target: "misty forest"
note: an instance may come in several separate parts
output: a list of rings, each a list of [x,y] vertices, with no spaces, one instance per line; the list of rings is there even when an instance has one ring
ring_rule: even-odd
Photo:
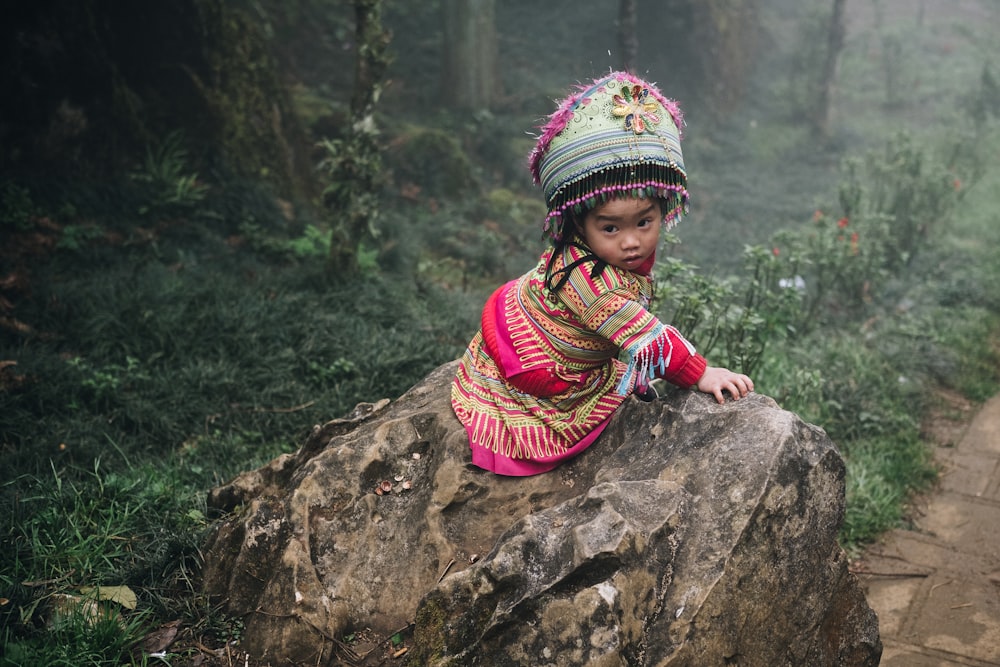
[[[906,519],[907,499],[935,482],[927,420],[953,418],[957,405],[978,405],[1000,389],[1000,45],[1000,5],[993,0],[436,0],[190,0],[132,3],[22,1],[8,3],[0,32],[0,438],[3,545],[0,554],[0,665],[234,664],[206,659],[240,643],[242,623],[198,591],[201,545],[214,518],[205,505],[209,489],[299,447],[313,426],[347,414],[357,403],[396,398],[435,368],[462,355],[492,289],[532,267],[544,246],[545,204],[525,165],[540,125],[572,85],[624,68],[654,82],[684,110],[691,211],[660,245],[653,308],[715,362],[753,375],[757,390],[830,434],[847,462],[847,509],[840,542],[852,554]],[[63,603],[82,597],[104,612],[83,621]],[[156,641],[172,630],[169,655]]]

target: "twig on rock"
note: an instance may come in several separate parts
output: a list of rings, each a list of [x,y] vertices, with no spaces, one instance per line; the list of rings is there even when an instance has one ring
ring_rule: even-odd
[[[444,570],[440,576],[437,583],[441,583],[441,582],[447,574],[450,569],[455,563],[455,559],[451,559],[444,569]]]
[[[261,407],[254,408],[254,412],[263,413],[290,413],[300,411],[310,407],[316,403],[315,399],[306,403],[288,408],[259,408]]]

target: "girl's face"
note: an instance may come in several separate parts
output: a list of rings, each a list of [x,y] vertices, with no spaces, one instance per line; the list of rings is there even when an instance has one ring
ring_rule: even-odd
[[[580,229],[583,240],[600,259],[609,264],[628,271],[635,271],[652,256],[657,247],[663,213],[658,199],[625,197],[620,199],[612,199],[586,213]]]

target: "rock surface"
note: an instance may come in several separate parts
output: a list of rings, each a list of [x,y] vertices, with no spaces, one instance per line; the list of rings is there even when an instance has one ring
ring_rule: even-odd
[[[204,591],[225,599],[229,613],[245,617],[244,649],[274,664],[320,664],[335,655],[351,664],[375,663],[394,649],[387,641],[366,647],[342,643],[349,634],[387,638],[400,632],[407,650],[397,665],[608,665],[877,666],[881,652],[877,621],[835,540],[844,510],[844,462],[827,436],[760,394],[719,406],[707,395],[676,390],[654,402],[627,401],[599,440],[586,453],[551,473],[531,478],[502,478],[470,466],[466,436],[450,409],[449,386],[455,363],[440,367],[394,403],[362,404],[352,415],[316,428],[302,448],[211,492],[210,506],[230,513],[218,522],[205,548]]]

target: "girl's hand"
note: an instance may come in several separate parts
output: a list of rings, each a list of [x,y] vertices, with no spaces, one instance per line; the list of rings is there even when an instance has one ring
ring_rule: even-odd
[[[754,387],[752,380],[747,375],[735,373],[725,368],[708,366],[695,386],[699,391],[714,395],[718,403],[723,404],[725,400],[724,391],[728,391],[735,401],[753,391]]]

